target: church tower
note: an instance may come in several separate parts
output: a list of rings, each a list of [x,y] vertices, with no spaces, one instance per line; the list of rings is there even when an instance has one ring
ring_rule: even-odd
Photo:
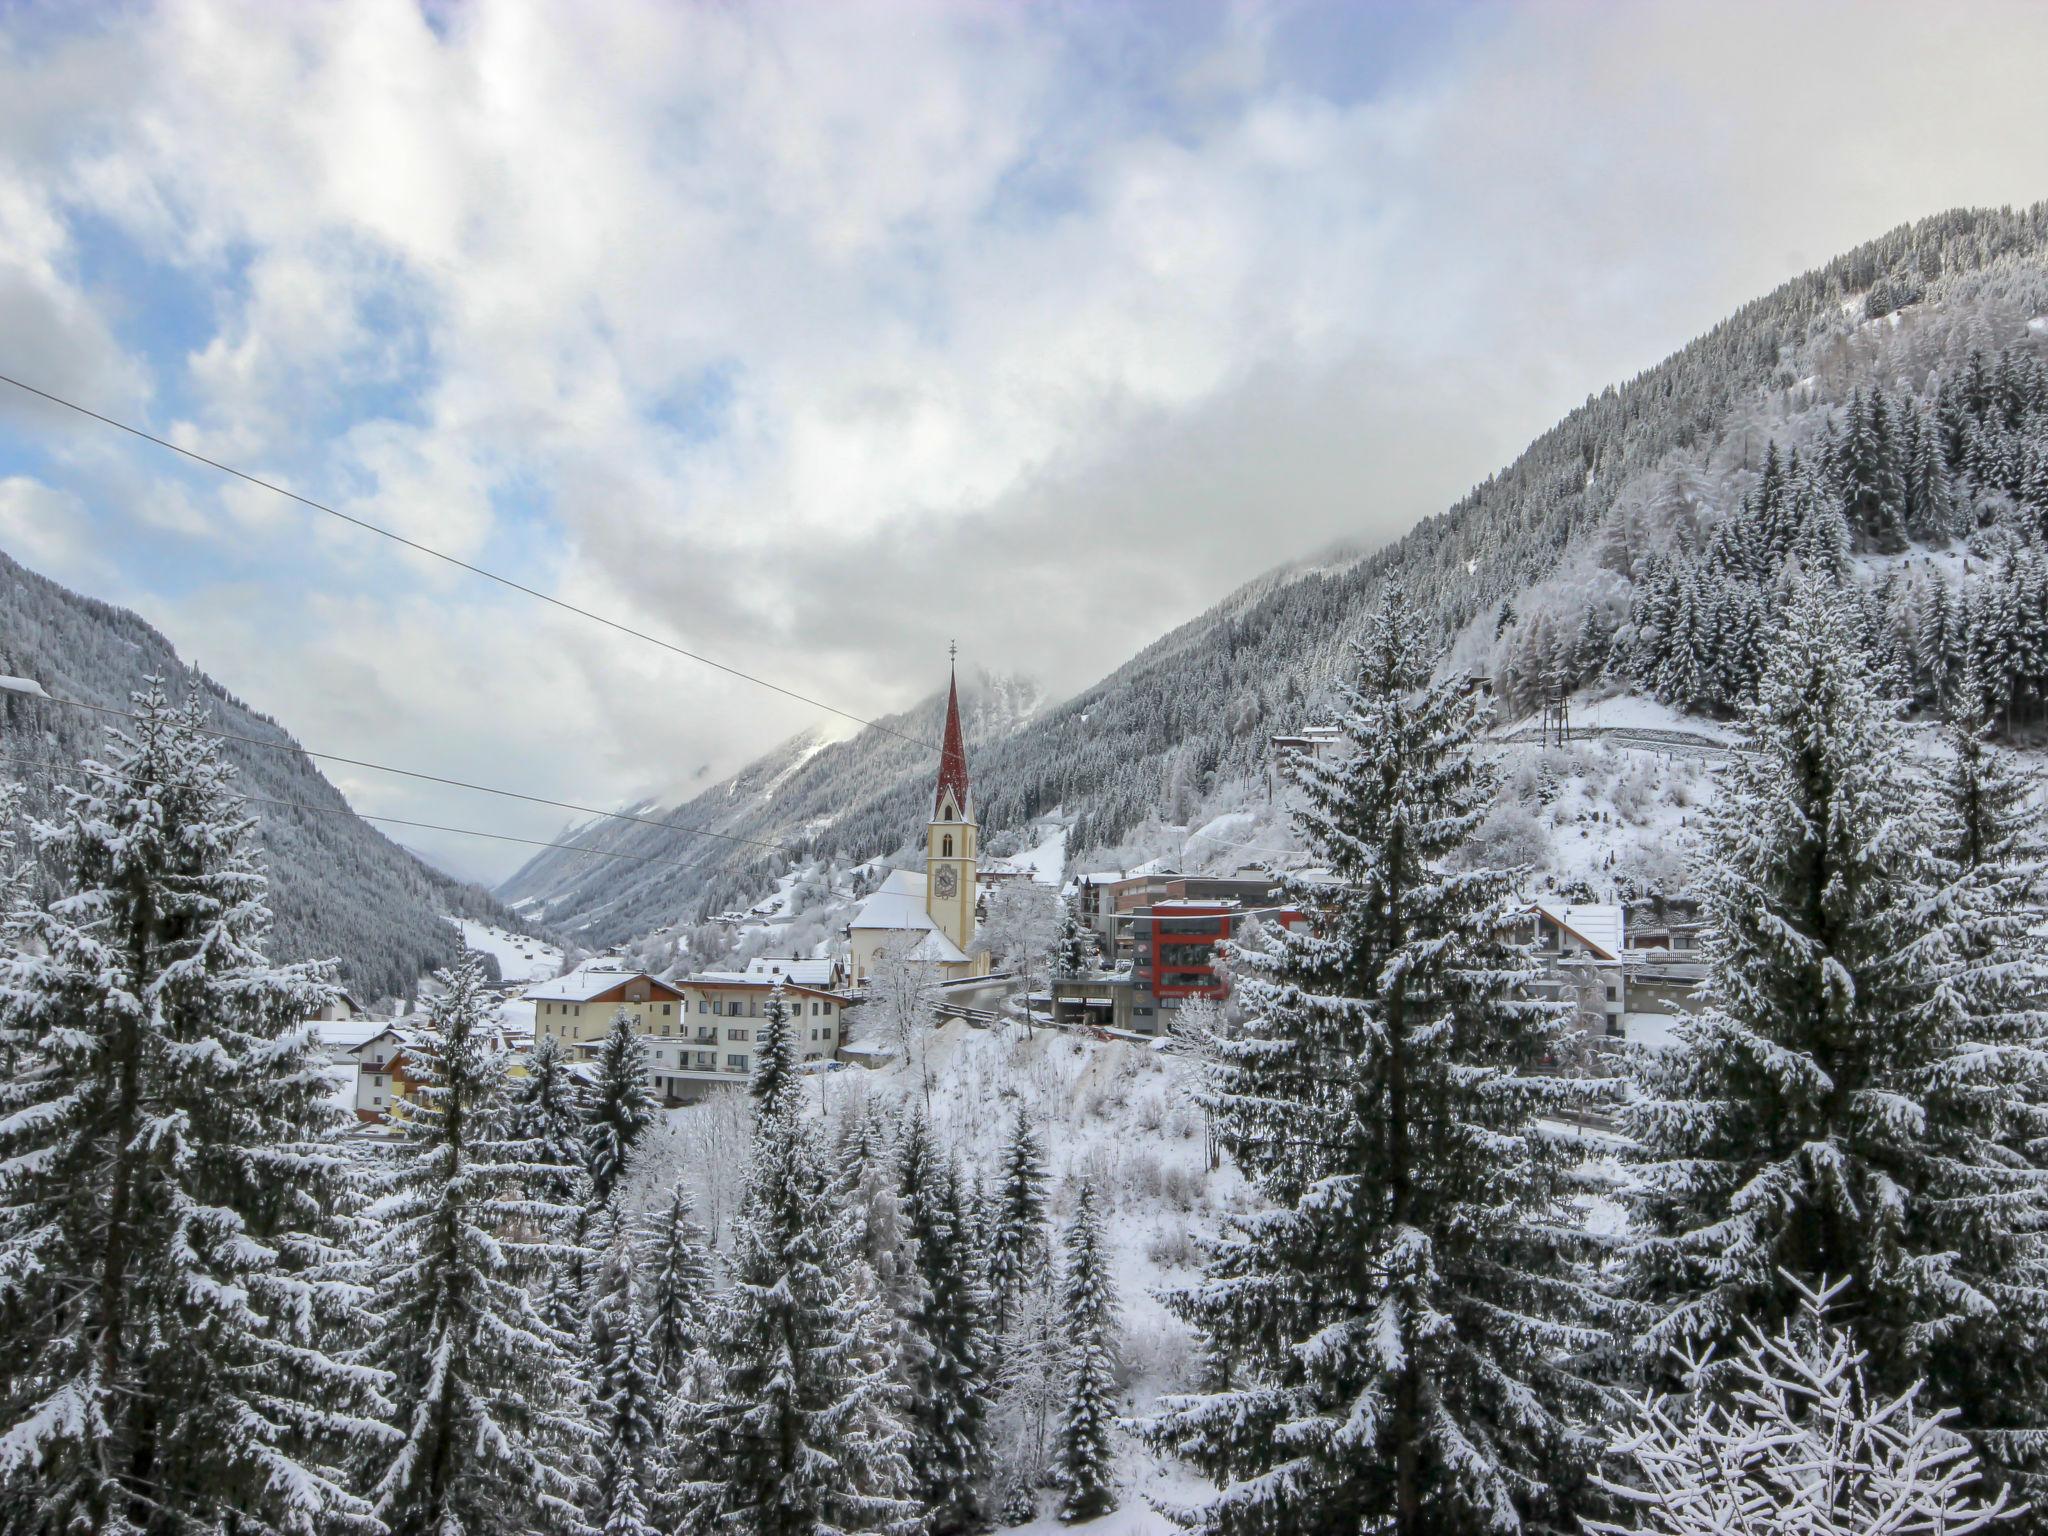
[[[933,815],[927,834],[926,911],[935,924],[960,950],[967,950],[975,934],[975,918],[978,828],[973,816],[965,750],[957,694],[956,675],[949,682],[949,696]]]

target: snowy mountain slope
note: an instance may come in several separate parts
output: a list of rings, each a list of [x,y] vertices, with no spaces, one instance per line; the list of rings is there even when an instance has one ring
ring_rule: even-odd
[[[793,864],[812,859],[846,866],[897,851],[922,832],[937,755],[920,744],[937,741],[943,727],[945,695],[941,693],[844,741],[809,733],[793,738],[730,778],[678,803],[635,806],[632,813],[687,828],[708,828],[738,841],[625,822],[596,820],[570,830],[562,841],[660,858],[660,862],[597,861],[561,851],[542,852],[501,886],[496,894],[528,916],[541,917],[589,946],[623,942],[659,927],[755,904]],[[1045,706],[1044,689],[1027,678],[979,675],[959,679],[969,752],[978,760],[1036,718]]]
[[[223,744],[247,794],[320,808],[312,812],[252,804],[271,875],[270,901],[276,918],[271,947],[275,959],[337,957],[345,984],[363,1000],[411,992],[422,973],[453,960],[458,936],[443,914],[516,929],[524,925],[487,893],[434,870],[351,813],[341,795],[303,756],[232,743]],[[292,739],[278,723],[249,709],[210,677],[183,664],[168,640],[131,611],[78,595],[0,554],[0,672],[36,678],[54,695],[122,709],[147,675],[161,675],[173,697],[204,696],[220,729],[282,743]],[[11,694],[0,702],[0,737],[6,753],[69,764],[101,750],[107,721],[84,712],[31,703]],[[47,783],[30,778],[26,795],[31,812],[47,812],[54,804]]]
[[[1633,601],[1632,559],[1602,561],[1617,526],[1651,544],[1680,538],[1704,517],[1702,486],[1736,488],[1776,424],[1809,434],[1857,386],[1885,379],[1903,355],[1885,339],[1905,336],[1920,356],[1960,357],[1972,347],[2048,343],[2007,310],[2048,267],[2048,204],[2028,209],[1948,212],[1893,231],[1753,302],[1655,367],[1586,401],[1500,472],[1387,548],[1360,558],[1339,553],[1267,573],[1157,641],[1091,688],[972,751],[979,809],[990,832],[1020,828],[1058,809],[1071,825],[1067,854],[1088,865],[1135,838],[1160,843],[1160,824],[1189,828],[1262,792],[1270,734],[1314,719],[1346,664],[1346,642],[1390,582],[1432,611],[1439,634],[1459,640],[1455,659],[1487,672],[1508,669],[1507,649],[1492,642],[1503,602],[1563,613],[1599,609],[1610,641]],[[866,732],[791,771],[778,792],[795,812],[777,820],[798,855],[848,865],[904,848],[920,827],[932,763],[920,750]],[[674,865],[623,893],[611,871],[570,874],[563,856],[538,861],[502,889],[507,898],[547,897],[549,913],[604,938],[754,900],[779,862],[756,848],[684,846]],[[737,776],[735,786],[764,783],[788,765],[788,747]],[[716,815],[708,795],[684,809]],[[904,718],[928,722],[930,705]]]

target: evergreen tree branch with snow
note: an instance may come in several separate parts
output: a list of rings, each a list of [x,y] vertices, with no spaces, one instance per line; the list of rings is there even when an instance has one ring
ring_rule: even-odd
[[[248,845],[252,827],[199,702],[176,709],[154,682],[134,698],[135,724],[110,736],[107,761],[87,761],[57,820],[34,828],[38,856],[57,893],[32,906],[15,886],[0,970],[0,1018],[11,1056],[0,1109],[0,1530],[124,1532],[217,1529],[300,1535],[377,1529],[368,1503],[345,1484],[344,1464],[382,1444],[383,1376],[346,1358],[365,1323],[334,1234],[353,1193],[350,1164],[330,1142],[339,1127],[311,1018],[337,996],[325,965],[274,966],[265,959],[266,881]]]
[[[1527,994],[1531,965],[1503,936],[1518,913],[1510,871],[1451,867],[1488,808],[1494,778],[1475,748],[1481,706],[1457,678],[1434,682],[1418,621],[1398,593],[1389,593],[1366,630],[1341,722],[1351,753],[1338,761],[1297,760],[1292,769],[1306,802],[1297,824],[1329,878],[1288,882],[1308,923],[1274,932],[1270,950],[1233,955],[1247,1023],[1236,1038],[1212,1040],[1208,1090],[1223,1145],[1267,1202],[1215,1247],[1204,1282],[1169,1299],[1196,1327],[1226,1387],[1169,1401],[1147,1433],[1218,1481],[1218,1496],[1175,1517],[1212,1536],[1373,1531],[1435,1536],[1520,1529],[1557,1518],[1587,1451],[1571,1417],[1592,1395],[1578,1362],[1605,1346],[1613,1311],[1585,1269],[1592,1241],[1573,1220],[1577,1152],[1541,1115],[1594,1101],[1603,1089],[1541,1074],[1563,1018]]]
[[[1975,1493],[1982,1476],[1966,1442],[1949,1428],[1954,1410],[1926,1411],[1918,1383],[1888,1399],[1866,1381],[1866,1354],[1828,1316],[1831,1304],[1851,1283],[1843,1281],[1813,1289],[1788,1281],[1800,1301],[1800,1312],[1771,1331],[1745,1321],[1734,1357],[1719,1370],[1711,1347],[1687,1341],[1677,1364],[1690,1391],[1673,1399],[1645,1396],[1630,1427],[1614,1435],[1609,1450],[1628,1471],[1599,1485],[1636,1514],[1628,1524],[1589,1521],[1588,1536],[1969,1536],[2025,1515],[2000,1489],[1987,1499]],[[1718,1393],[1700,1386],[1710,1375],[1724,1378]]]

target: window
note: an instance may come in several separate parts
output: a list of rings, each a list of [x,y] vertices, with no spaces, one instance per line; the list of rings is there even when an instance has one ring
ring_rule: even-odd
[[[727,1037],[729,1041],[745,1042],[750,1041],[750,1031],[745,1029],[732,1029],[727,1031]]]
[[[698,999],[697,1010],[700,1014],[707,1013],[709,1006],[708,1001],[701,997]]]
[[[661,1036],[665,1037],[669,1036],[671,1032],[671,1025],[665,1022],[660,1025],[660,1032]]]
[[[661,1006],[661,1012],[663,1016],[667,1016],[671,1014],[672,1010],[672,1005],[664,1002]]]
[[[726,1066],[729,1071],[744,1071],[748,1065],[749,1059],[745,1054],[728,1054],[726,1058]]]
[[[941,856],[949,858],[954,855],[954,841],[952,836],[948,834],[942,837]]]
[[[1605,996],[1607,1001],[1611,1002],[1617,1000],[1617,989],[1612,985],[1605,987]]]
[[[824,1016],[829,1017],[833,1015],[833,1004],[829,1002],[825,1002],[822,1006]]]
[[[385,1100],[383,1095],[377,1095],[373,1097],[373,1105],[380,1106],[384,1104]]]
[[[384,1082],[382,1074],[372,1076],[372,1087],[384,1087]]]

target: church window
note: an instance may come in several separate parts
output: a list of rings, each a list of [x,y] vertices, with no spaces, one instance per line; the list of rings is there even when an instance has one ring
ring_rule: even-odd
[[[942,857],[952,857],[954,852],[954,843],[951,834],[946,834],[942,840]]]

